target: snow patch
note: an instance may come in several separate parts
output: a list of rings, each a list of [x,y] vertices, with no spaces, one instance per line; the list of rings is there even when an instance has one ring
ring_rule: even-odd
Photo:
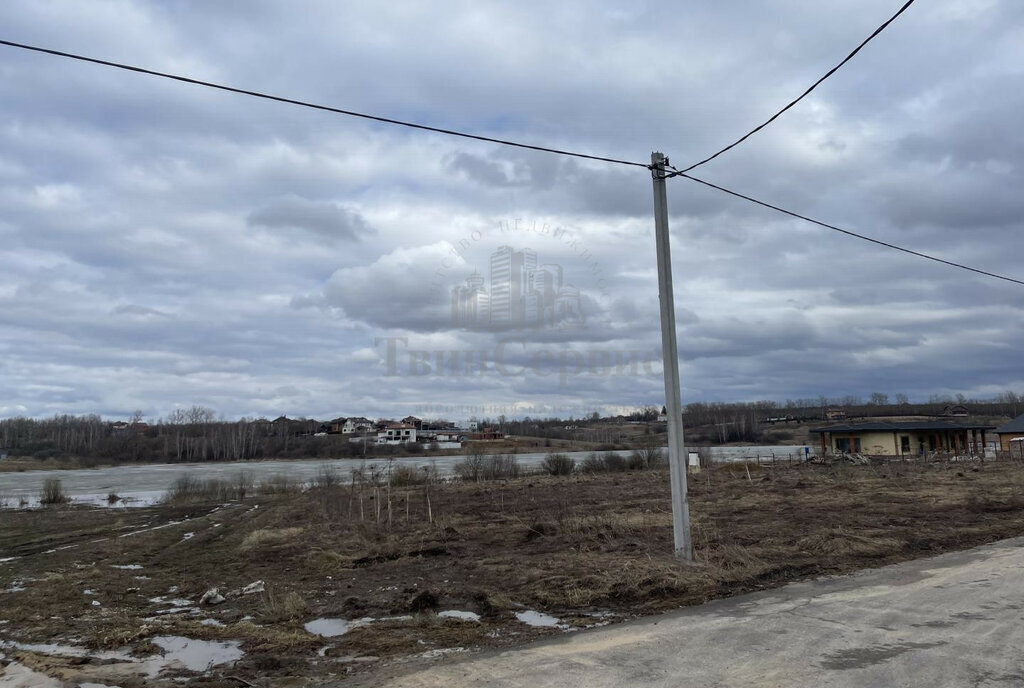
[[[479,614],[469,611],[447,610],[438,613],[438,617],[443,618],[452,618],[466,621],[479,622],[481,618]]]
[[[516,612],[515,616],[520,622],[533,627],[562,628],[567,628],[567,625],[562,623],[558,618],[532,610],[528,610],[521,612]]]

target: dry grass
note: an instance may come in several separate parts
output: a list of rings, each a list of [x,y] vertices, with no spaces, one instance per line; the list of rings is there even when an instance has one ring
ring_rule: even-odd
[[[247,534],[239,547],[240,553],[251,558],[260,558],[264,559],[275,556],[279,557],[306,547],[306,543],[303,540],[304,529],[299,527],[290,527],[286,528],[267,528],[255,530]]]
[[[302,595],[294,591],[288,592],[282,596],[271,591],[263,593],[260,620],[264,623],[272,624],[288,621],[296,621],[302,618],[309,609],[309,605]]]
[[[484,618],[478,625],[424,615],[411,622],[391,621],[361,628],[330,642],[334,655],[419,653],[432,647],[509,644],[554,631],[524,627],[511,614],[526,605],[568,620],[586,611],[612,611],[624,616],[655,612],[824,574],[841,573],[1024,534],[1024,467],[1014,464],[893,464],[878,466],[727,466],[690,477],[690,498],[697,566],[682,566],[673,558],[668,476],[665,470],[614,471],[553,477],[534,475],[489,482],[464,481],[388,488],[381,476],[363,475],[348,484],[330,475],[316,488],[261,497],[258,507],[196,502],[125,511],[70,509],[0,512],[0,551],[22,557],[0,568],[0,589],[17,579],[29,580],[24,591],[4,596],[4,617],[25,641],[44,641],[62,633],[104,646],[124,644],[142,648],[152,634],[173,632],[195,638],[241,639],[246,650],[287,663],[309,661],[326,641],[303,632],[301,624],[315,617],[378,618],[410,613],[418,596],[428,590],[442,608],[476,611]],[[201,626],[196,619],[140,620],[155,613],[149,599],[178,585],[177,595],[195,600],[210,587],[230,590],[265,579],[268,593],[234,598],[205,612],[223,620],[227,627]],[[320,664],[291,664],[293,668],[241,674],[249,680],[324,671]],[[116,535],[164,523],[180,523],[125,539]],[[91,607],[84,588],[96,590],[103,607]],[[130,561],[145,566],[142,572],[110,568]],[[255,617],[259,626],[238,621],[246,615]]]

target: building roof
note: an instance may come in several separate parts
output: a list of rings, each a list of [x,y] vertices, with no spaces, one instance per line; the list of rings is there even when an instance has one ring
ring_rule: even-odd
[[[991,425],[964,423],[955,423],[943,421],[904,421],[902,422],[871,422],[833,425],[811,429],[810,433],[843,433],[876,432],[924,431],[990,430],[996,427]]]
[[[1002,434],[1011,433],[1024,433],[1024,413],[1016,418],[997,428],[996,429],[996,433]]]

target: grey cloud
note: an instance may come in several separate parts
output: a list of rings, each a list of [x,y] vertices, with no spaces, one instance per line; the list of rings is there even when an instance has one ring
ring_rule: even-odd
[[[166,412],[177,404],[203,403],[229,415],[386,413],[431,401],[575,406],[658,403],[660,379],[578,378],[569,391],[547,378],[386,378],[372,357],[374,337],[400,334],[422,349],[492,347],[499,334],[453,331],[447,290],[501,242],[532,246],[560,265],[583,292],[588,327],[580,332],[530,332],[532,346],[557,350],[657,349],[660,341],[648,172],[408,131],[4,49],[0,135],[0,378],[1,414]],[[640,162],[658,148],[682,166],[723,146],[795,95],[893,11],[887,0],[786,7],[752,2],[695,4],[687,10],[646,1],[622,8],[573,0],[550,8],[510,2],[440,13],[408,0],[375,5],[312,0],[302,14],[259,0],[240,13],[216,4],[122,0],[90,8],[69,3],[3,3],[0,22],[24,40],[358,110]],[[1015,345],[1022,336],[1018,289],[830,233],[677,178],[669,186],[677,304],[687,401],[886,392],[926,395],[945,389],[981,394],[1024,384]],[[743,145],[698,171],[708,180],[884,240],[1020,277],[1022,164],[1020,2],[937,0],[911,10],[803,103]],[[556,241],[503,235],[493,225],[511,216],[571,227],[593,263]],[[484,233],[480,251],[436,275],[448,249],[476,230]]]
[[[352,209],[328,202],[319,202],[297,197],[289,197],[276,200],[253,212],[247,217],[247,223],[251,226],[273,229],[290,228],[305,230],[326,239],[337,239],[358,240],[374,233],[359,213]]]

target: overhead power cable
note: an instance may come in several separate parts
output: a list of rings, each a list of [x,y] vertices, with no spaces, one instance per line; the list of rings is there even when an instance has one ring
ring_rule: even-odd
[[[773,122],[784,113],[803,99],[848,62],[866,45],[883,31],[897,18],[912,5],[915,0],[908,0],[901,8],[855,48],[851,53],[808,88],[798,97],[790,102],[764,122],[753,129],[732,143],[704,159],[685,168],[682,172],[688,172],[711,161],[740,144]]]
[[[201,86],[267,100],[441,134],[566,156],[649,169],[666,177],[681,176],[706,186],[793,217],[857,238],[888,248],[953,267],[1017,284],[1024,285],[1023,281],[950,261],[875,239],[816,220],[692,176],[686,173],[738,144],[769,123],[798,101],[791,103],[765,123],[730,146],[703,161],[682,170],[668,167],[664,172],[645,163],[587,154],[474,134],[343,109],[234,87],[86,56],[0,39],[1,45],[47,54]],[[841,63],[834,68],[807,91],[804,96],[851,58],[872,38],[880,32],[915,1],[909,0],[892,18],[880,27]]]
[[[754,198],[685,173],[684,171],[672,171],[664,176],[668,177],[679,176],[719,191],[792,217],[859,239],[884,247],[949,266],[1012,283],[1024,286],[1024,281],[1003,275],[979,269],[903,247],[835,226]]]
[[[81,55],[0,39],[0,45],[81,61],[206,87],[257,98],[299,106],[394,125],[508,146],[597,161],[646,168],[650,168],[649,164],[541,146],[416,123],[278,96],[173,74]]]

